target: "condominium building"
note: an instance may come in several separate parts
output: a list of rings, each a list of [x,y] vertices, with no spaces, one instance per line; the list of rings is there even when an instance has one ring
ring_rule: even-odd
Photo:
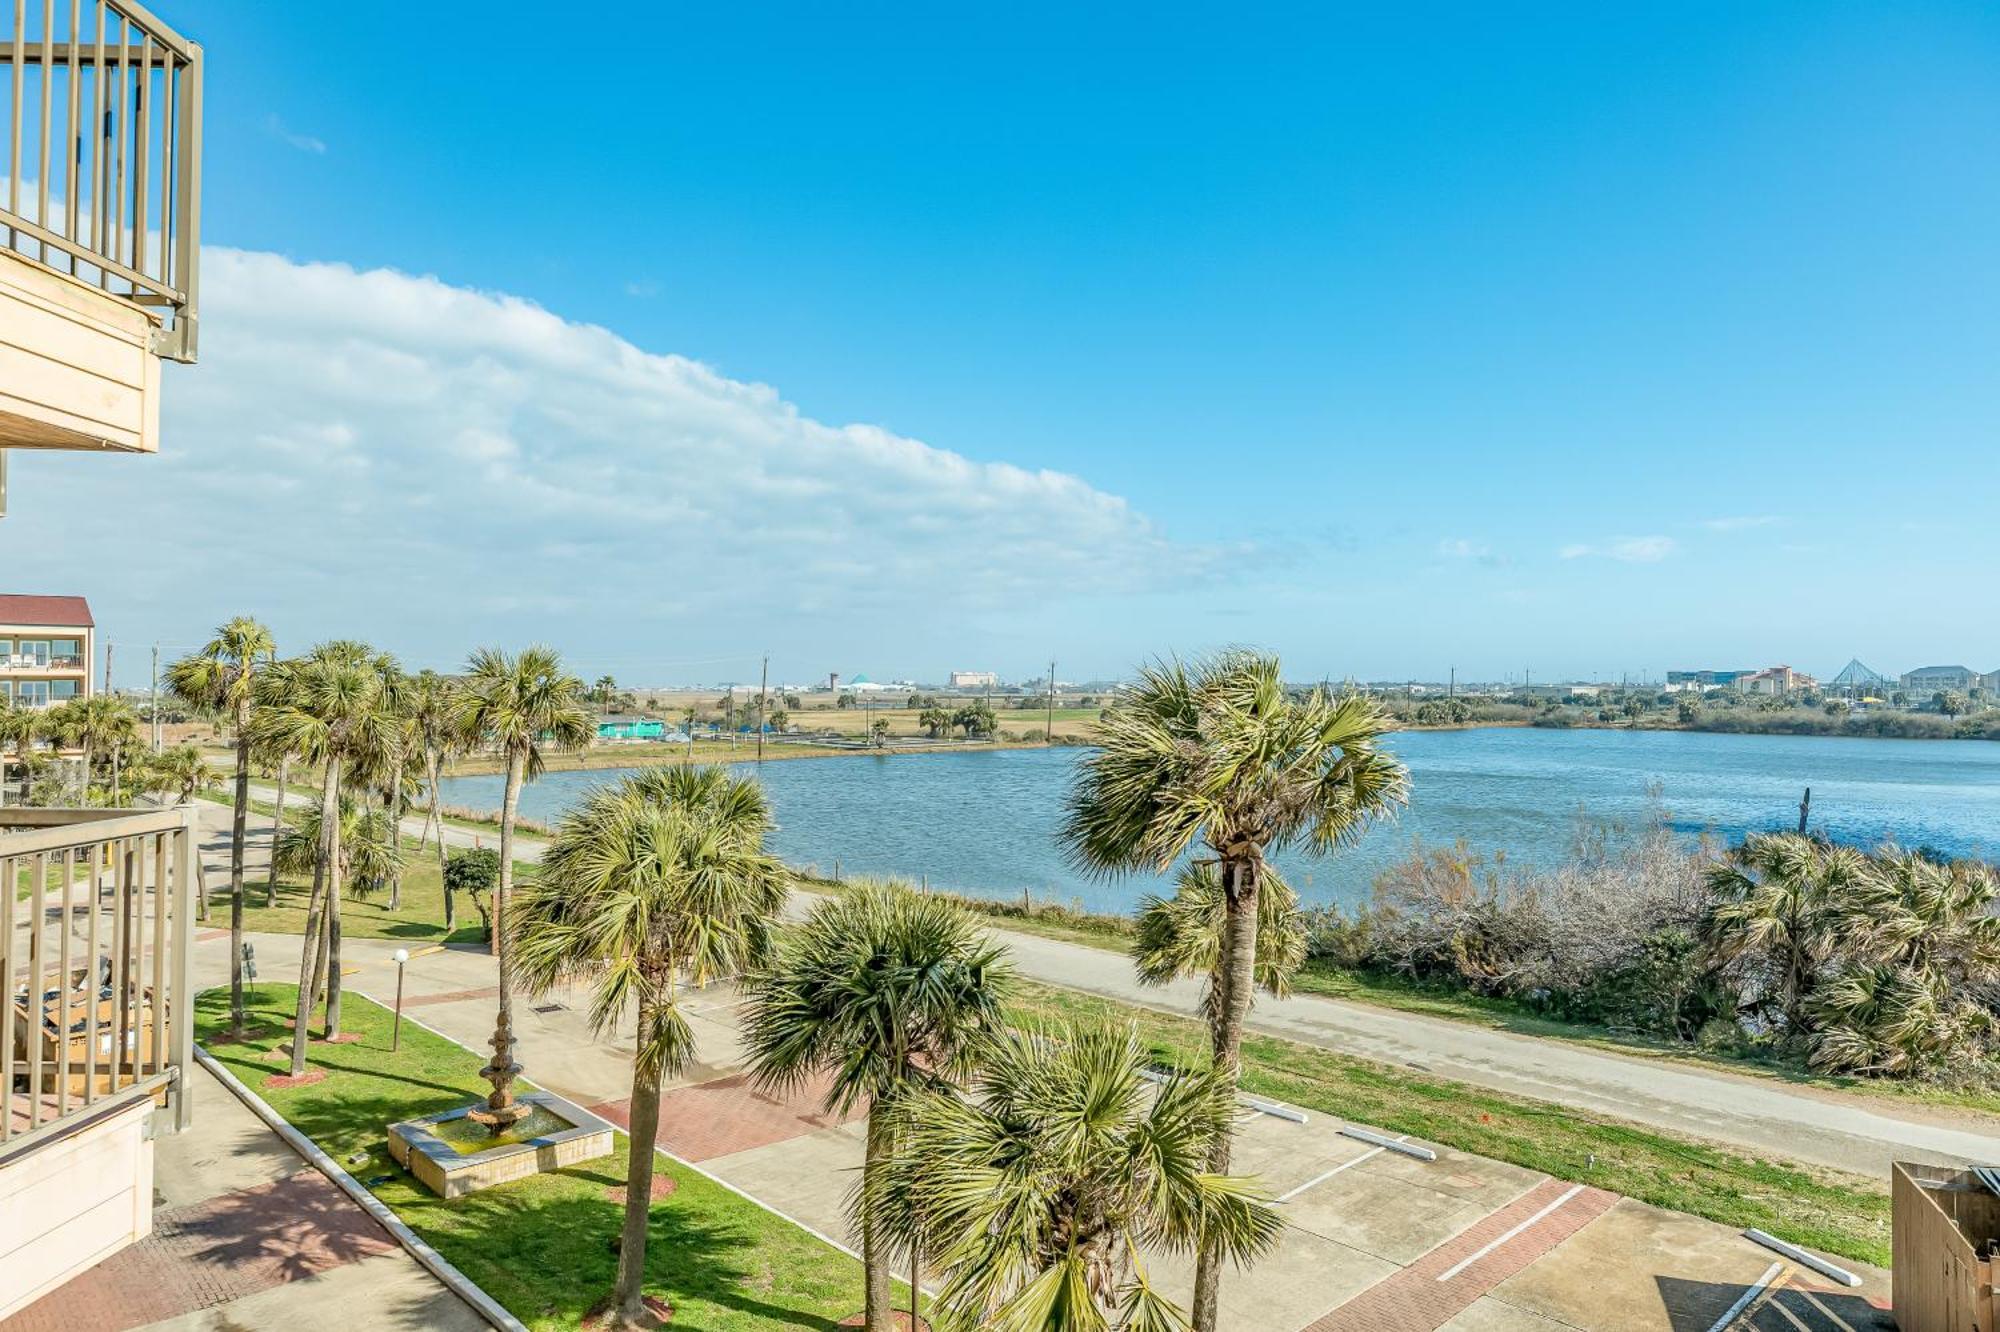
[[[1906,691],[1931,692],[1942,690],[1968,691],[1982,686],[1982,674],[1961,665],[1936,665],[1916,669],[1902,674],[1901,685]]]
[[[949,675],[949,686],[956,689],[996,688],[999,683],[997,673],[986,671],[952,671]]]
[[[90,695],[95,655],[95,625],[87,602],[82,596],[55,596],[0,593],[0,702],[27,708],[41,708]]]

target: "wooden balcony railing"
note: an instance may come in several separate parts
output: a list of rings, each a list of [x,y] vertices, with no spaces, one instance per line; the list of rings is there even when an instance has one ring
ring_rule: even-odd
[[[132,0],[0,0],[0,192],[0,248],[160,313],[154,351],[183,362],[196,359],[203,51]]]
[[[0,809],[0,1066],[0,1165],[93,1121],[109,1109],[147,1096],[166,1101],[175,1129],[187,1126],[190,1106],[185,1077],[192,1051],[192,957],[197,845],[193,806],[146,811]]]

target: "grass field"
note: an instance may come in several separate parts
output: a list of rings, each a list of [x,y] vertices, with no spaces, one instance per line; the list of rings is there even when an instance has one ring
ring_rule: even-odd
[[[474,1101],[489,1089],[475,1074],[479,1057],[420,1027],[405,1023],[399,1052],[390,1053],[390,1013],[360,995],[347,995],[342,1028],[360,1037],[354,1044],[310,1046],[310,1064],[329,1073],[317,1084],[280,1091],[266,1084],[286,1067],[266,1056],[279,1044],[297,990],[276,985],[259,987],[254,1017],[273,1033],[244,1044],[212,1045],[228,1021],[227,992],[211,991],[197,1005],[197,1037],[236,1076],[350,1171],[455,1266],[537,1332],[573,1329],[613,1287],[617,1258],[612,1246],[623,1211],[605,1192],[625,1179],[629,1141],[620,1133],[612,1155],[447,1202],[433,1195],[389,1158],[384,1143],[387,1124]],[[723,1332],[830,1329],[861,1306],[861,1273],[855,1260],[691,1169],[660,1159],[655,1165],[677,1185],[672,1197],[654,1206],[647,1252],[647,1290],[673,1306],[672,1326]]]

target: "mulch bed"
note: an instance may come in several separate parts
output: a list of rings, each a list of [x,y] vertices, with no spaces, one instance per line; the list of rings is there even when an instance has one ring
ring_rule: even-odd
[[[309,1068],[305,1073],[297,1077],[287,1075],[274,1075],[266,1079],[264,1086],[270,1090],[286,1090],[318,1083],[327,1077],[327,1070]]]
[[[672,1317],[674,1311],[667,1302],[651,1295],[644,1295],[642,1301],[649,1317],[648,1325],[652,1327],[663,1327]],[[609,1298],[585,1317],[580,1325],[584,1332],[591,1332],[617,1326],[611,1315]]]

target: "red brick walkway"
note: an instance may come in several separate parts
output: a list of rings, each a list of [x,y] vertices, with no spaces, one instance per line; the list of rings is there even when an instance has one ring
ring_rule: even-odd
[[[370,1216],[316,1170],[305,1170],[272,1183],[218,1196],[190,1206],[155,1212],[153,1233],[0,1323],[0,1332],[114,1332],[210,1308],[265,1289],[398,1249],[396,1243]]]
[[[745,1074],[736,1074],[664,1093],[656,1142],[672,1154],[689,1162],[699,1162],[813,1133],[865,1115],[865,1104],[844,1118],[823,1112],[827,1083],[818,1079],[788,1095],[779,1096],[757,1090]],[[623,1127],[629,1127],[629,1098],[589,1107],[596,1113]]]
[[[1434,1332],[1493,1288],[1549,1252],[1617,1202],[1615,1194],[1550,1179],[1312,1323],[1304,1332]]]

